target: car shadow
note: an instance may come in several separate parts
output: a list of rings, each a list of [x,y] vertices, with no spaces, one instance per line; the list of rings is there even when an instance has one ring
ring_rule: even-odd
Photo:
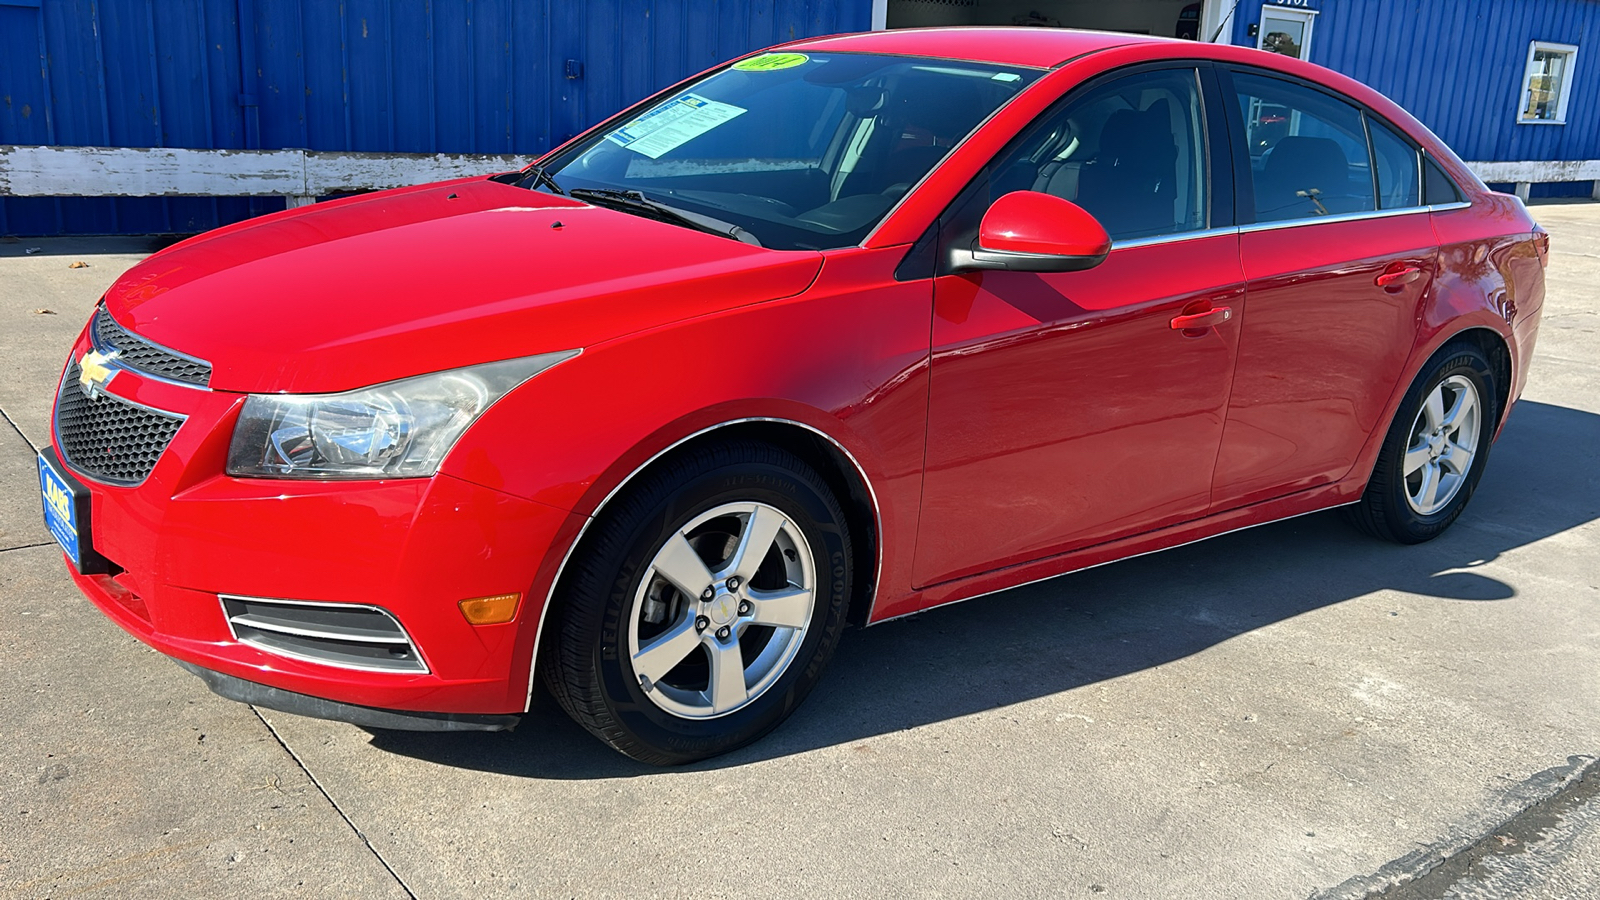
[[[750,747],[691,767],[713,770],[781,757],[1015,704],[1173,662],[1260,627],[1383,589],[1460,602],[1516,602],[1515,587],[1473,570],[1502,554],[1600,517],[1600,479],[1592,474],[1594,448],[1600,445],[1600,416],[1565,407],[1522,401],[1492,453],[1489,468],[1462,520],[1434,542],[1403,548],[1360,535],[1331,510],[1073,574],[847,634],[819,687],[787,723]],[[540,693],[516,732],[493,734],[371,733],[375,748],[446,765],[540,779],[623,777],[658,772],[605,749]]]

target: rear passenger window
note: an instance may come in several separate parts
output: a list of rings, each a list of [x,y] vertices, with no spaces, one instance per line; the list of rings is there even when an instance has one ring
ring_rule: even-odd
[[[1361,112],[1354,106],[1316,90],[1281,80],[1236,72],[1232,76],[1246,132],[1257,222],[1269,222],[1375,210],[1372,170]]]
[[[1180,233],[1207,228],[1206,166],[1204,117],[1197,70],[1186,68],[1132,74],[1091,89],[1046,117],[995,163],[990,179],[993,197],[1017,190],[1041,191],[1072,201],[1094,215],[1115,241]]]
[[[1432,158],[1424,156],[1425,202],[1429,205],[1437,205],[1461,202],[1463,198],[1455,183]]]
[[[1377,182],[1380,208],[1388,210],[1421,206],[1421,185],[1418,167],[1419,153],[1415,147],[1377,119],[1369,115],[1367,119],[1377,168]]]

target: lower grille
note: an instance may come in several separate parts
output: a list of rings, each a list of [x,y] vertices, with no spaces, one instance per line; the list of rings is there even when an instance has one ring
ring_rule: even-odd
[[[75,360],[69,365],[58,395],[55,413],[55,429],[62,458],[75,470],[96,480],[117,485],[138,485],[148,476],[183,422],[184,417],[150,410],[108,394],[86,395],[79,380],[80,368]]]
[[[392,615],[380,608],[364,605],[272,600],[222,595],[222,607],[237,640],[272,653],[340,667],[384,671],[424,673],[428,671],[406,632]]]

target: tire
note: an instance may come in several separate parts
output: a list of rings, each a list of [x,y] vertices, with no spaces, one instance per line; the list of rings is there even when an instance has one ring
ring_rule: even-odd
[[[1457,343],[1443,348],[1418,377],[1403,400],[1385,438],[1373,475],[1360,502],[1348,508],[1351,521],[1372,536],[1402,544],[1416,544],[1436,538],[1460,516],[1483,474],[1499,415],[1497,386],[1493,367],[1476,345]]]
[[[842,632],[852,582],[850,537],[843,510],[821,477],[794,454],[764,443],[738,442],[694,450],[647,472],[604,511],[577,556],[561,593],[552,651],[541,663],[544,680],[559,705],[582,726],[615,749],[639,761],[657,765],[683,764],[725,753],[755,741],[783,722],[815,685]],[[748,539],[763,547],[758,553],[745,550]]]

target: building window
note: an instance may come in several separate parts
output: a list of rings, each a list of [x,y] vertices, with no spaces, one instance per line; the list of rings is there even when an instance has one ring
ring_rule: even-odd
[[[1282,6],[1268,5],[1262,7],[1262,15],[1257,34],[1259,49],[1301,59],[1308,58],[1312,30],[1318,10],[1289,8]]]
[[[1571,88],[1570,74],[1575,63],[1578,46],[1535,41],[1530,43],[1518,112],[1518,122],[1528,124],[1565,124],[1567,107]]]

